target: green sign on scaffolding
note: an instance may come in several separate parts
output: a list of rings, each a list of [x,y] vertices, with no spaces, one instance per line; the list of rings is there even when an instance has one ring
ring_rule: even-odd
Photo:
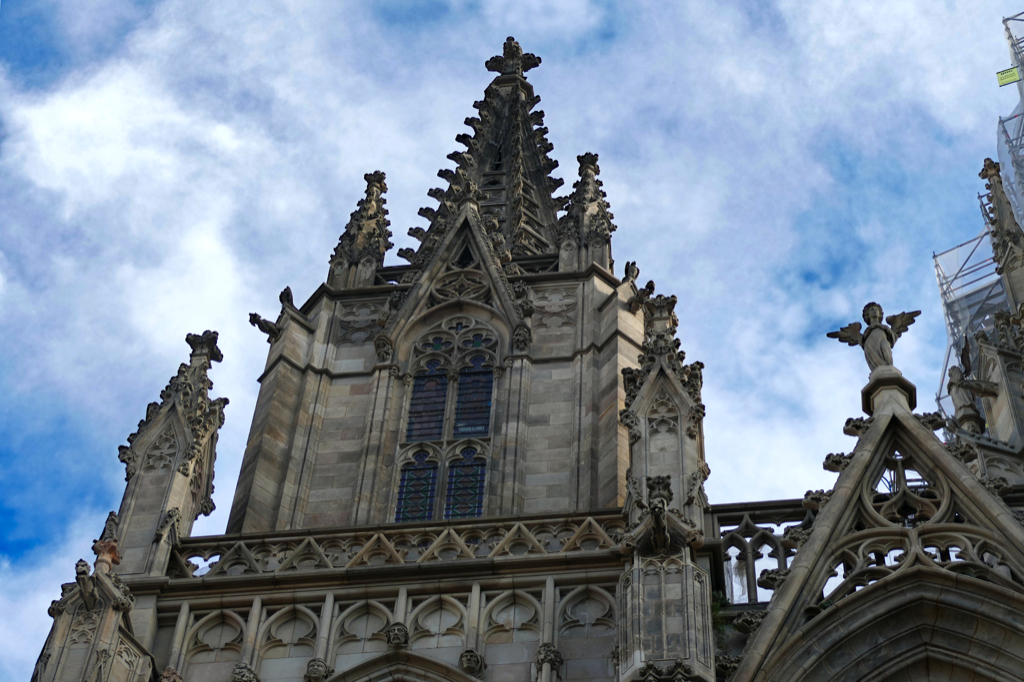
[[[999,87],[1014,83],[1022,80],[1018,67],[1012,67],[1012,68],[1001,71],[997,73],[997,76]]]

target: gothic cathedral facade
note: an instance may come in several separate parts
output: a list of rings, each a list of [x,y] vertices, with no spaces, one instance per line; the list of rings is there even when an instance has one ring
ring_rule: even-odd
[[[611,244],[615,224],[600,180],[597,154],[582,154],[573,188],[561,196],[538,99],[525,74],[541,62],[511,38],[485,66],[496,74],[457,141],[467,148],[448,156],[458,168],[438,172],[446,187],[428,191],[438,207],[420,209],[430,227],[410,229],[420,247],[397,252],[409,264],[384,266],[390,235],[384,172],[366,174],[366,189],[332,256],[326,281],[299,307],[286,288],[276,319],[249,316],[271,345],[225,535],[192,538],[193,520],[210,512],[216,441],[228,400],[210,397],[208,371],[221,357],[214,331],[186,337],[192,352],[120,451],[127,482],[122,503],[95,543],[95,563],[82,562],[49,610],[54,622],[34,672],[33,682],[463,682],[907,680],[1013,680],[1024,675],[1024,370],[1024,319],[1016,307],[1003,313],[996,335],[976,338],[956,386],[957,418],[915,413],[916,390],[891,363],[891,346],[914,319],[865,308],[866,331],[845,327],[839,338],[864,347],[873,371],[862,392],[864,415],[836,425],[856,440],[851,453],[829,453],[823,467],[839,475],[833,490],[809,491],[803,499],[713,505],[707,500],[701,362],[687,362],[676,338],[675,298],[638,284],[637,264],[614,267]],[[1024,241],[992,167],[988,169],[993,240],[1012,305],[1024,303]]]

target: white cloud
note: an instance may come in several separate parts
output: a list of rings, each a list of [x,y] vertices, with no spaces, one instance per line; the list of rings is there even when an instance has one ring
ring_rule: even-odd
[[[81,558],[92,560],[91,546],[97,528],[102,528],[102,519],[82,516],[70,519],[63,533],[44,548],[12,564],[7,558],[0,556],[0,582],[5,587],[0,592],[0,612],[8,615],[0,624],[0,639],[3,643],[0,658],[0,678],[7,680],[28,679],[45,642],[52,621],[46,614],[51,601],[61,597],[61,583],[74,581],[75,575],[75,562]]]

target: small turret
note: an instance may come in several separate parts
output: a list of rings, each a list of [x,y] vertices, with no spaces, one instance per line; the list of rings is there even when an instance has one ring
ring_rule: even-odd
[[[367,184],[364,198],[360,200],[347,225],[331,258],[328,284],[335,288],[359,288],[373,285],[377,269],[383,266],[385,254],[393,245],[389,240],[392,235],[384,195],[387,190],[384,172],[376,171],[363,176]]]

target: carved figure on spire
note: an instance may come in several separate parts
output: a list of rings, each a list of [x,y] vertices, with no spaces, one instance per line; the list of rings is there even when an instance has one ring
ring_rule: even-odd
[[[948,371],[949,380],[947,384],[948,394],[954,406],[956,424],[962,429],[971,433],[981,433],[984,426],[984,421],[976,405],[976,397],[995,397],[998,393],[998,384],[993,382],[973,380],[968,379],[972,372],[968,340],[966,338],[960,356],[961,366],[951,366]]]
[[[511,36],[506,39],[503,48],[503,55],[490,58],[485,64],[486,70],[506,75],[517,75],[524,78],[525,72],[540,65],[542,59],[531,53],[524,53],[520,44]]]
[[[892,347],[922,311],[904,312],[884,318],[887,324],[883,324],[883,309],[878,303],[870,302],[863,308],[862,317],[868,328],[861,334],[861,323],[855,322],[827,334],[828,338],[834,338],[851,346],[859,345],[863,348],[866,362],[872,372],[880,366],[893,366]]]

